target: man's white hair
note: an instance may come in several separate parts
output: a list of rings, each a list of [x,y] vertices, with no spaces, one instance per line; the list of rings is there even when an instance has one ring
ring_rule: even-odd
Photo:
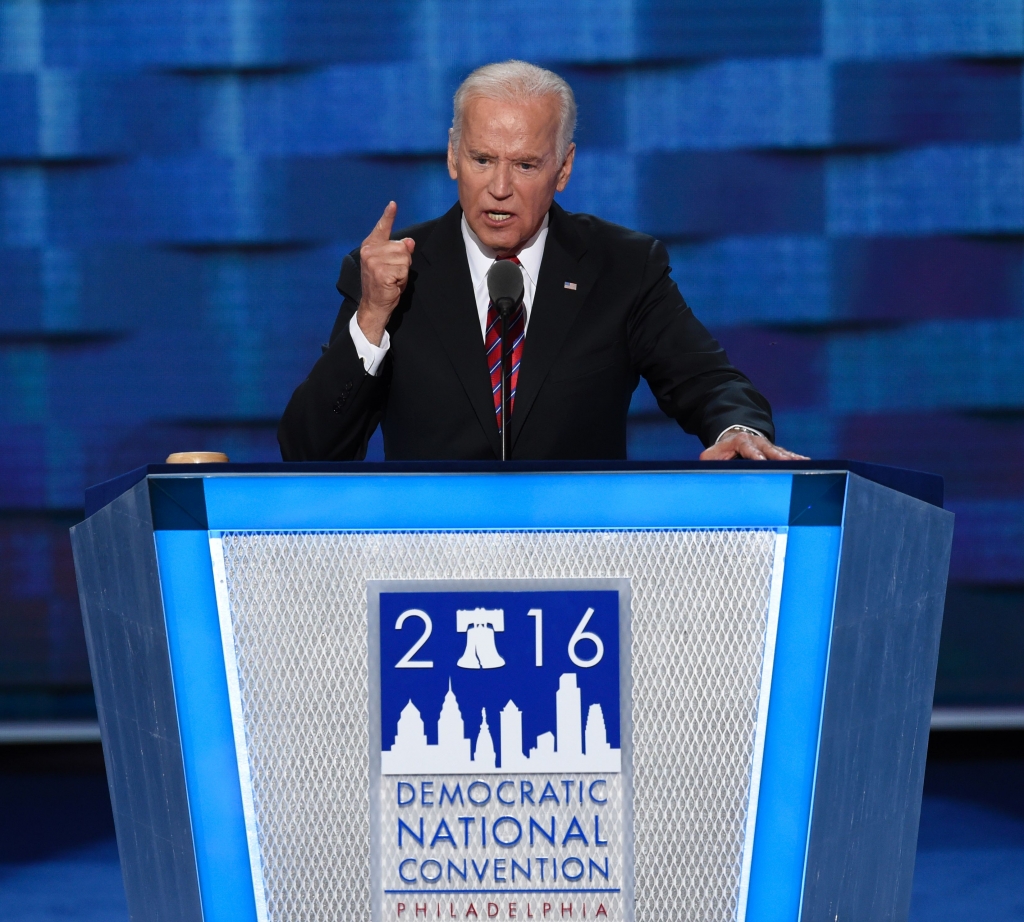
[[[558,136],[556,140],[556,157],[559,164],[563,162],[575,132],[577,112],[573,91],[566,81],[553,72],[520,60],[510,60],[486,65],[473,71],[461,84],[454,97],[454,113],[450,136],[453,151],[457,154],[462,131],[465,105],[468,99],[475,96],[517,103],[544,96],[556,96],[559,102],[560,116]]]

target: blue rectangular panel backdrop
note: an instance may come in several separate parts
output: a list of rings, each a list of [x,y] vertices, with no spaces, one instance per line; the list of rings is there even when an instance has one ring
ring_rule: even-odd
[[[655,233],[670,246],[674,276],[691,305],[773,404],[781,443],[816,457],[850,457],[941,472],[958,522],[937,696],[945,703],[1024,702],[1024,418],[1024,0],[571,0],[558,4],[501,0],[0,0],[0,716],[87,715],[93,706],[66,529],[80,517],[84,487],[176,450],[220,449],[239,461],[275,460],[275,421],[327,338],[339,302],[334,284],[342,255],[361,240],[389,197],[399,201],[399,222],[421,221],[445,210],[456,196],[443,164],[451,93],[472,67],[515,55],[557,69],[575,86],[580,106],[577,167],[561,204]],[[693,459],[700,446],[660,413],[644,384],[634,397],[629,437],[631,459]]]

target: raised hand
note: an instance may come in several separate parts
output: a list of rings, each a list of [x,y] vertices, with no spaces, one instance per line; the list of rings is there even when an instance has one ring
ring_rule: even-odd
[[[369,341],[375,345],[380,345],[388,321],[407,285],[415,241],[409,238],[393,241],[390,237],[397,209],[396,202],[390,201],[380,219],[361,245],[360,254],[362,295],[357,312],[357,323]]]
[[[739,458],[754,460],[769,460],[790,461],[809,460],[806,456],[800,455],[775,445],[765,438],[740,430],[729,432],[717,443],[706,449],[700,456],[701,461],[728,460]]]

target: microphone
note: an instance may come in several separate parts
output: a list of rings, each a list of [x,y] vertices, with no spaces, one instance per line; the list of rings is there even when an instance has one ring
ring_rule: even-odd
[[[487,272],[488,294],[500,317],[501,360],[500,403],[501,457],[505,461],[511,457],[510,408],[509,404],[511,389],[511,349],[508,339],[510,314],[523,299],[525,286],[522,271],[519,265],[509,260],[497,260]]]
[[[519,266],[510,260],[497,260],[487,272],[487,285],[489,296],[499,315],[504,320],[524,297],[524,282],[522,272]]]

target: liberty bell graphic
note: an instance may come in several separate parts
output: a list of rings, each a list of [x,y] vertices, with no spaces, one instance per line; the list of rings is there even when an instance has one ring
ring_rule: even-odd
[[[502,609],[490,610],[482,608],[471,610],[457,610],[457,632],[467,634],[467,642],[465,651],[457,663],[459,667],[467,669],[492,669],[504,666],[505,662],[495,647],[494,631],[504,632],[504,613]]]

